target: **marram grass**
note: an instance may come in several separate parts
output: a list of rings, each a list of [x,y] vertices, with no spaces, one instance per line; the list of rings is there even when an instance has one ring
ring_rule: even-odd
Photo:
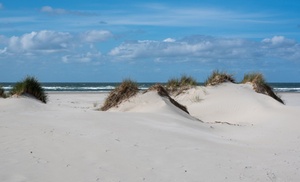
[[[103,106],[100,109],[100,110],[105,111],[113,107],[115,107],[117,106],[123,101],[130,98],[130,97],[135,96],[138,92],[139,91],[137,83],[129,79],[125,79],[120,85],[110,92],[110,93],[106,99]]]
[[[185,75],[182,75],[181,78],[173,78],[169,80],[168,81],[166,85],[166,89],[170,92],[172,93],[177,92],[177,94],[179,94],[184,90],[188,89],[192,87],[197,86],[197,81],[193,77]]]
[[[6,95],[4,90],[2,86],[0,84],[0,98],[6,98]]]
[[[167,90],[162,85],[158,84],[151,86],[146,92],[151,91],[155,91],[162,97],[164,97],[168,98],[171,103],[175,106],[188,114],[189,114],[188,110],[187,110],[186,106],[183,105],[179,103],[172,98],[170,96]]]
[[[278,96],[274,93],[273,89],[267,84],[262,74],[260,73],[248,73],[250,74],[245,74],[243,79],[242,82],[243,83],[251,83],[253,85],[253,89],[258,93],[262,93],[263,94],[268,95],[276,100],[281,103],[284,104],[283,100]]]
[[[204,83],[205,86],[211,86],[218,85],[225,82],[230,82],[235,83],[235,80],[233,76],[225,72],[221,72],[217,70],[213,71],[212,73],[207,79]]]
[[[262,74],[260,73],[247,73],[249,74],[245,74],[243,79],[242,82],[243,83],[245,83],[250,82],[250,83],[254,82],[259,83],[265,83],[265,80]]]
[[[12,95],[17,95],[28,94],[45,103],[47,102],[47,96],[44,90],[41,85],[37,79],[33,77],[27,76],[23,81],[19,82],[16,83],[11,92]]]

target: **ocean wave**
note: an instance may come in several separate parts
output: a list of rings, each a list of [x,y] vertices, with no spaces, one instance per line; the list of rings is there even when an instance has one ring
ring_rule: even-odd
[[[10,90],[14,87],[10,86],[6,86],[2,87],[4,90]]]
[[[108,92],[116,88],[116,86],[120,83],[46,83],[42,84],[42,88],[43,87],[45,91],[74,91],[81,92],[79,91],[86,92],[84,91],[93,92],[99,91],[100,92]],[[275,92],[289,92],[300,93],[300,83],[279,83],[274,84],[271,84]],[[11,91],[15,83],[0,83],[0,84],[5,91]],[[138,83],[138,86],[140,90],[146,90],[150,87],[156,83]]]
[[[274,91],[279,92],[300,92],[300,88],[274,88]]]
[[[84,87],[76,86],[72,87],[68,86],[43,86],[43,88],[47,91],[96,91],[100,90],[98,91],[105,90],[112,90],[116,87],[112,86],[108,86],[92,87]]]

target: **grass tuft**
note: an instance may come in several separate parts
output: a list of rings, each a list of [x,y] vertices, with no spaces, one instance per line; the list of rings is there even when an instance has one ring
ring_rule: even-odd
[[[157,92],[161,97],[165,97],[169,99],[171,103],[177,107],[178,108],[189,114],[189,113],[186,107],[182,105],[176,101],[172,98],[170,96],[168,92],[162,85],[158,84],[152,86],[145,92],[152,91],[157,91]]]
[[[0,86],[0,98],[6,98],[7,96],[5,93],[5,91],[1,85]]]
[[[47,102],[47,96],[43,89],[41,85],[36,78],[28,76],[22,81],[21,82],[17,82],[11,91],[11,94],[13,95],[17,94],[16,95],[28,94],[45,103]]]
[[[123,101],[130,98],[130,97],[135,96],[138,92],[139,91],[137,83],[129,79],[125,79],[120,85],[110,92],[110,93],[106,99],[103,106],[100,109],[100,110],[105,111],[113,107],[115,107],[121,103]]]
[[[177,92],[177,95],[183,92],[183,91],[195,86],[197,86],[197,81],[193,77],[185,75],[182,75],[181,78],[173,78],[169,80],[168,81],[166,85],[166,89],[171,93],[173,93]]]
[[[205,86],[211,86],[218,85],[225,82],[230,82],[235,83],[235,79],[234,79],[233,75],[231,75],[225,72],[221,72],[217,70],[215,70],[207,79],[204,83]]]
[[[265,80],[262,74],[260,73],[247,73],[249,74],[245,74],[243,79],[242,82],[243,83],[245,83],[250,82],[250,83],[254,82],[259,83],[265,83]]]
[[[260,73],[248,73],[250,74],[245,74],[243,79],[242,82],[243,83],[251,83],[253,85],[253,89],[258,93],[262,93],[263,94],[268,95],[276,100],[281,103],[284,104],[283,100],[278,96],[274,93],[273,89],[267,84],[262,74]]]

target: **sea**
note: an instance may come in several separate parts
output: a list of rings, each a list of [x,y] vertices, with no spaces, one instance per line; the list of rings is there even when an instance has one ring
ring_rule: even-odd
[[[65,83],[59,82],[55,83],[51,82],[53,83],[41,83],[42,86],[46,92],[109,92],[118,86],[120,83],[113,82],[111,83],[108,82],[104,83],[89,83],[91,82],[83,83],[74,83],[76,82],[69,83],[71,82]],[[268,83],[273,89],[276,92],[289,92],[300,93],[300,83]],[[148,83],[137,83],[140,90],[146,90],[153,85],[158,83],[152,83],[146,82]],[[12,89],[15,84],[16,83],[0,83],[0,84],[4,89],[4,90],[8,92]],[[203,83],[199,83],[199,85],[203,85]],[[164,83],[159,83],[162,84],[166,84]]]

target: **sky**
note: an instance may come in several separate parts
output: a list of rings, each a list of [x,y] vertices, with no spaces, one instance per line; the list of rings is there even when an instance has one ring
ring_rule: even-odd
[[[0,0],[0,82],[13,82],[22,80],[27,75],[36,77],[42,82],[118,82],[128,78],[141,82],[164,82],[169,79],[183,75],[191,76],[203,83],[213,70],[224,71],[234,75],[237,80],[241,80],[245,73],[262,72],[268,82],[300,82],[300,1],[264,0],[232,0],[228,1],[218,0],[195,0],[183,1],[175,0],[145,1],[121,0],[106,0],[38,1]]]

